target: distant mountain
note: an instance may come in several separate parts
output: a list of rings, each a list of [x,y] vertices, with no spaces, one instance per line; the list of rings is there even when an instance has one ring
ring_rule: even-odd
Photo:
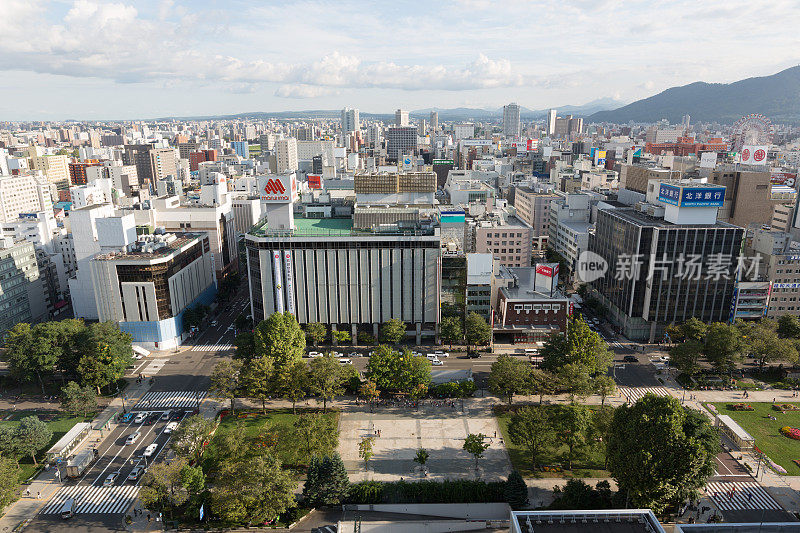
[[[800,66],[795,66],[770,76],[749,78],[728,84],[697,82],[684,86],[671,88],[651,97],[637,101],[617,109],[600,111],[589,116],[586,122],[609,122],[621,124],[631,122],[656,122],[664,118],[673,123],[680,123],[683,115],[689,114],[693,122],[709,122],[732,123],[747,114],[760,113],[779,123],[800,123]]]
[[[429,108],[411,111],[410,116],[420,118],[428,118],[431,111],[437,111],[439,115],[439,120],[448,121],[471,120],[493,120],[502,119],[503,113],[503,108],[496,109],[462,108],[445,109],[437,108]],[[587,116],[598,111],[615,109],[624,103],[612,98],[601,98],[579,106],[568,105],[556,107],[560,116],[571,114],[577,117]],[[548,109],[534,110],[521,106],[520,115],[522,119],[540,119],[546,116]]]

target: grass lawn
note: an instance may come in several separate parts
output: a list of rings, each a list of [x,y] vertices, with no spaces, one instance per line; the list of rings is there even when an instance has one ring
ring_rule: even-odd
[[[294,425],[301,415],[321,411],[313,409],[297,409],[297,414],[293,414],[291,409],[276,409],[267,411],[266,415],[262,414],[260,410],[237,411],[235,416],[227,416],[223,418],[204,457],[204,461],[207,465],[213,463],[215,459],[215,443],[229,432],[233,431],[240,422],[244,427],[244,434],[247,441],[246,446],[255,454],[261,446],[265,444],[271,448],[284,465],[295,466],[306,464],[307,460],[302,451],[303,443],[299,441]],[[329,410],[323,417],[327,431],[332,432],[335,436],[324,449],[325,453],[334,452],[338,444],[338,412]]]
[[[22,418],[34,415],[38,416],[41,420],[46,421],[53,432],[52,438],[49,444],[42,449],[37,456],[37,461],[41,464],[41,460],[44,459],[45,452],[65,434],[77,423],[91,421],[96,413],[90,413],[86,419],[80,416],[74,416],[56,411],[27,411],[0,411],[0,426],[16,426]],[[25,481],[36,473],[42,466],[36,467],[29,456],[22,456],[19,461],[21,470],[20,481]]]
[[[496,415],[507,451],[513,466],[525,477],[533,478],[562,477],[589,478],[600,477],[609,477],[608,471],[604,469],[604,447],[600,444],[587,447],[587,452],[581,457],[577,457],[573,462],[573,467],[571,471],[565,468],[561,471],[555,470],[551,471],[533,470],[530,456],[524,447],[512,444],[509,438],[508,427],[512,414],[504,411],[504,413]],[[566,465],[566,460],[561,458],[568,450],[566,445],[557,446],[542,454],[539,459],[540,464],[557,466]]]
[[[734,420],[755,438],[756,446],[765,453],[775,462],[786,469],[788,475],[796,476],[800,474],[800,467],[792,460],[800,460],[800,442],[784,436],[780,434],[780,428],[787,425],[793,427],[800,428],[800,411],[781,413],[773,409],[771,403],[763,403],[747,402],[756,410],[752,411],[734,411],[728,407],[733,403],[713,403],[719,414],[729,415]],[[768,415],[776,416],[777,420],[769,420]],[[795,403],[791,405],[800,405]]]

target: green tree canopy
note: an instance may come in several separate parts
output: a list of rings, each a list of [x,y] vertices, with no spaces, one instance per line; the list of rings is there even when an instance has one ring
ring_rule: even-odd
[[[611,426],[607,449],[609,470],[622,491],[626,492],[632,504],[639,508],[650,508],[660,514],[669,506],[696,498],[697,490],[705,484],[714,471],[714,458],[717,447],[717,440],[708,420],[692,416],[675,398],[647,395],[631,406],[623,406],[616,409]]]
[[[250,361],[243,368],[240,379],[240,386],[243,391],[248,397],[259,400],[262,405],[262,412],[266,414],[266,402],[272,395],[276,387],[273,377],[274,371],[272,359],[266,356],[261,356]]]
[[[306,329],[306,334],[308,338],[315,346],[320,344],[324,341],[327,336],[327,328],[324,324],[317,322],[307,324]]]
[[[307,473],[307,478],[303,490],[303,494],[308,504],[313,506],[326,505],[337,505],[346,498],[350,486],[347,471],[339,453],[334,453],[323,457],[312,457]]]
[[[430,373],[431,365],[427,358],[415,357],[407,350],[400,351],[394,350],[385,345],[379,345],[367,362],[366,375],[367,379],[373,381],[380,391],[411,393],[419,384],[427,386],[430,382]]]
[[[704,349],[704,353],[713,366],[720,372],[729,373],[733,371],[741,360],[746,347],[746,343],[737,327],[731,324],[718,322],[710,325],[705,338]]]
[[[800,320],[796,317],[792,315],[782,315],[778,320],[777,332],[782,337],[796,339],[800,338]]]
[[[176,455],[190,461],[198,461],[203,451],[203,444],[211,439],[211,434],[215,427],[214,422],[199,415],[193,415],[183,420],[175,431],[170,442],[172,448]]]
[[[478,461],[484,455],[485,450],[489,448],[490,444],[487,439],[487,436],[481,433],[475,434],[470,433],[466,437],[462,447],[466,451],[474,457],[476,471],[478,468]]]
[[[513,509],[517,510],[525,508],[529,504],[528,493],[528,488],[520,473],[516,470],[513,470],[509,475],[504,488],[504,494],[507,502],[511,507]]]
[[[18,489],[20,470],[17,461],[11,457],[0,455],[0,511],[18,498]]]
[[[558,407],[556,414],[552,417],[555,422],[556,435],[558,442],[567,446],[567,452],[565,458],[568,464],[568,468],[572,469],[573,462],[579,455],[583,453],[588,443],[592,419],[591,411],[585,405],[564,405]]]
[[[599,334],[593,331],[579,314],[574,314],[568,321],[566,334],[555,334],[550,337],[541,351],[541,356],[543,357],[542,368],[554,372],[567,364],[577,364],[584,368],[589,375],[605,374],[613,362],[612,356],[608,350],[608,346]]]
[[[380,332],[380,341],[391,344],[396,344],[404,338],[406,330],[406,324],[401,320],[392,318],[381,325]]]
[[[510,419],[508,428],[509,439],[513,444],[524,447],[527,451],[530,457],[532,468],[536,469],[539,464],[539,458],[542,452],[551,446],[555,441],[555,432],[553,422],[547,409],[541,406],[524,406],[517,410]]]
[[[36,465],[36,454],[48,445],[52,439],[53,433],[47,424],[36,416],[28,416],[21,419],[19,424],[14,431],[15,448],[20,454],[30,456]]]
[[[202,491],[202,487],[198,489],[196,485],[201,482],[204,486],[204,477],[197,478],[191,474],[192,469],[182,457],[177,459],[165,462],[157,462],[150,466],[142,479],[142,485],[139,496],[144,507],[152,511],[162,512],[167,518],[174,518],[177,510],[187,502],[191,494],[190,489],[197,492]],[[201,477],[203,471],[198,469]],[[186,482],[191,480],[191,484]]]
[[[703,346],[702,342],[692,339],[686,341],[675,345],[669,350],[670,358],[670,362],[680,371],[690,376],[694,375],[701,370],[700,361],[702,356]]]
[[[296,362],[301,360],[305,352],[306,344],[305,335],[294,316],[288,312],[280,313],[276,312],[256,326],[254,333],[254,356],[267,356],[272,359],[276,374],[282,374]]]
[[[242,382],[241,381],[243,364],[241,360],[223,360],[216,364],[210,377],[211,385],[209,389],[219,397],[230,401],[230,406],[231,412],[235,412],[235,400],[239,393]]]
[[[277,379],[277,389],[282,397],[291,401],[293,413],[296,413],[296,402],[304,398],[308,394],[310,389],[309,374],[309,369],[305,362],[301,360],[294,364]]]
[[[464,327],[466,340],[468,345],[486,345],[491,341],[492,335],[491,327],[487,322],[485,318],[474,312],[469,312],[466,317]]]
[[[336,396],[343,394],[344,390],[342,383],[342,373],[341,366],[336,358],[330,354],[326,354],[325,356],[312,359],[309,365],[310,369],[309,374],[309,390],[323,400],[323,413],[327,408],[327,402]]]
[[[531,377],[532,369],[531,364],[526,361],[507,355],[503,354],[498,357],[497,361],[492,364],[488,384],[489,390],[493,393],[503,398],[511,405],[514,396],[528,391],[531,384]]]
[[[455,316],[446,316],[441,320],[440,327],[440,333],[442,340],[446,342],[452,346],[453,343],[460,341],[463,337],[463,331],[460,318]]]
[[[782,361],[794,364],[798,359],[798,352],[795,346],[794,339],[780,337],[778,331],[778,323],[770,320],[763,320],[756,322],[743,324],[739,326],[747,350],[751,356],[755,358],[762,370],[767,363]]]
[[[62,389],[62,399],[61,397],[62,408],[66,411],[73,414],[82,414],[84,419],[90,411],[94,411],[97,407],[97,396],[94,389],[90,386],[81,386],[73,381],[69,381]]]

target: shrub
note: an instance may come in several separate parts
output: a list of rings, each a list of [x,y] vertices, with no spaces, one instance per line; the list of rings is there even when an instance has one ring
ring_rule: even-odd
[[[469,503],[506,502],[505,494],[506,482],[487,482],[471,480],[444,480],[446,481],[392,482],[368,481],[352,484],[346,503],[357,504],[402,503]]]
[[[375,337],[371,334],[367,332],[359,332],[357,336],[358,344],[363,345],[375,345]]]
[[[430,394],[435,397],[442,398],[450,398],[467,397],[472,396],[476,389],[474,381],[466,380],[467,381],[442,383],[434,386],[430,388]]]

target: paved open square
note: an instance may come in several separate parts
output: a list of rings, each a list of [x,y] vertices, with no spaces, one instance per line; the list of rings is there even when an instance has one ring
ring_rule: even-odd
[[[447,407],[432,407],[427,405],[418,409],[377,407],[372,413],[367,409],[342,411],[340,418],[340,439],[339,450],[352,481],[372,480],[393,481],[404,479],[424,479],[419,467],[413,460],[419,447],[426,449],[430,455],[426,465],[428,472],[427,479],[475,479],[476,475],[485,480],[496,480],[505,479],[511,467],[508,455],[500,438],[500,433],[495,419],[489,415],[476,417],[474,413],[463,413],[458,409]],[[479,469],[476,474],[474,457],[461,448],[468,433],[482,433],[488,436],[491,444],[479,461]],[[379,431],[380,436],[374,439],[374,455],[369,465],[369,472],[365,473],[364,462],[358,456],[358,443],[362,438],[376,435]]]

